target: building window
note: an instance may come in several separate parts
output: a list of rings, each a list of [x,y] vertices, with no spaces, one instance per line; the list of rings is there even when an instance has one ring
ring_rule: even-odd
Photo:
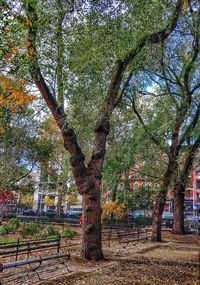
[[[200,180],[196,180],[196,188],[199,189],[200,189]]]

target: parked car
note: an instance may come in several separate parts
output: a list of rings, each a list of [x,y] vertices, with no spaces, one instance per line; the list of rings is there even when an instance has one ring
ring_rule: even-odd
[[[82,214],[82,212],[67,211],[65,215],[66,218],[72,218],[77,219],[75,218],[79,219]]]
[[[134,211],[130,213],[129,214],[129,218],[131,218],[135,219],[139,217],[151,217],[152,213],[151,211],[141,210],[138,210]]]
[[[35,216],[36,214],[33,210],[29,209],[27,209],[23,211],[22,214],[22,215],[27,216]]]
[[[173,213],[169,212],[165,211],[167,212],[163,212],[162,217],[163,220],[173,219]]]
[[[66,217],[70,217],[71,216],[80,218],[81,214],[82,216],[83,211],[82,206],[70,206],[69,210],[66,212]]]
[[[56,216],[56,212],[55,209],[47,209],[47,211],[45,213],[46,216],[52,218],[54,218]]]
[[[200,217],[198,216],[190,216],[192,217],[188,217],[184,219],[184,221],[185,229],[191,231],[200,230]]]

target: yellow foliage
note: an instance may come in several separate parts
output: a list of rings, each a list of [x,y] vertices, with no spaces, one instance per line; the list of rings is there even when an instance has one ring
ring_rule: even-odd
[[[29,47],[32,45],[30,41],[26,41],[28,42],[25,42],[25,44],[28,48]]]
[[[33,202],[33,196],[31,195],[20,195],[20,204],[23,205],[27,205],[32,206]]]
[[[105,203],[102,207],[102,213],[101,217],[102,221],[105,221],[108,217],[114,215],[112,216],[116,219],[122,219],[127,217],[128,215],[128,211],[124,203],[120,203],[117,199],[115,202],[109,202]]]
[[[45,196],[44,200],[43,198],[43,203],[48,206],[54,205],[54,200],[49,198],[48,196]]]
[[[68,202],[69,204],[73,204],[77,202],[77,198],[76,195],[72,194],[65,195],[65,198],[62,200]]]
[[[30,20],[26,19],[27,25],[31,27],[32,27],[32,22]]]
[[[62,137],[60,133],[60,131],[54,119],[52,118],[54,117],[49,117],[44,123],[44,124],[41,134],[41,138],[45,140],[50,137],[55,141],[58,142],[60,142],[58,141],[62,142]]]
[[[5,129],[4,128],[1,124],[0,122],[0,134],[4,133]]]
[[[31,47],[29,47],[28,51],[28,55],[31,59],[34,54],[34,49]]]
[[[25,87],[25,81],[21,80],[12,80],[7,77],[3,75],[1,76],[0,77],[0,106],[8,108],[9,107],[12,112],[15,113],[22,107],[24,107],[30,104],[35,98],[35,96],[31,95],[28,94],[28,90]]]

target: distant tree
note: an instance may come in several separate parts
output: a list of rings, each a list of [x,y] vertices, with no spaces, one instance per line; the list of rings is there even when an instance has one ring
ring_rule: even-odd
[[[173,186],[174,186],[173,190],[174,194],[174,216],[173,231],[175,234],[179,234],[181,235],[185,234],[184,221],[184,212],[185,204],[184,206],[185,195],[185,191],[188,184],[188,180],[190,172],[193,166],[194,160],[195,162],[195,157],[200,147],[200,134],[195,140],[195,141],[190,144],[187,148],[187,149],[183,155],[183,160],[180,166],[182,168],[178,171],[177,171],[174,177]]]
[[[142,65],[139,61],[140,67],[132,76],[132,80],[133,84],[130,84],[129,89],[125,94],[124,101],[132,108],[150,140],[153,142],[160,151],[161,157],[165,162],[164,170],[160,182],[160,189],[157,195],[153,213],[152,236],[152,240],[157,241],[161,241],[161,229],[162,215],[166,199],[168,189],[172,186],[173,178],[178,166],[181,153],[185,146],[188,138],[192,137],[192,145],[196,145],[198,141],[199,130],[198,125],[200,113],[199,94],[200,85],[198,73],[199,73],[199,42],[200,36],[199,31],[200,15],[196,12],[199,7],[199,3],[195,2],[186,9],[190,12],[185,15],[186,19],[186,24],[180,23],[184,26],[176,29],[168,40],[149,52],[154,60],[146,62]],[[190,155],[194,155],[193,150]],[[187,175],[186,170],[183,175]],[[154,65],[152,68],[152,61]]]

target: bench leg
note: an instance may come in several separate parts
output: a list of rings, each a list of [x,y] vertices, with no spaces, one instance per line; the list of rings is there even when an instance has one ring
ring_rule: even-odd
[[[3,285],[3,265],[4,264],[0,263],[0,285]]]
[[[27,273],[26,278],[26,280],[31,272],[35,272],[37,275],[40,282],[41,280],[39,273],[37,271],[38,267],[39,269],[42,263],[42,260],[40,260],[39,265],[37,267],[33,268],[32,269],[31,264],[28,264],[30,269],[30,272]]]
[[[26,278],[25,276],[26,280],[27,280],[30,273],[35,272],[37,275],[40,282],[41,280],[41,279],[38,272],[37,273],[37,269],[35,270],[31,270],[31,271],[27,273]]]
[[[66,262],[65,258],[58,258],[61,260],[61,264],[65,265],[67,269],[68,273],[71,272],[67,264],[67,260]],[[68,259],[69,259],[69,258],[68,257]]]

